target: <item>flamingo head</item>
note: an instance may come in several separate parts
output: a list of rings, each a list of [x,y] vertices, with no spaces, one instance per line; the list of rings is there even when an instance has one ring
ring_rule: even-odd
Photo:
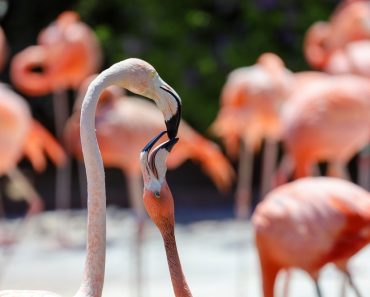
[[[181,117],[181,99],[174,89],[169,86],[166,82],[164,82],[152,65],[140,59],[134,58],[130,58],[115,64],[111,67],[111,71],[116,74],[116,84],[132,92],[149,98],[155,101],[156,104],[163,114],[169,138],[174,138],[176,137]]]
[[[144,180],[144,192],[143,199],[144,205],[148,214],[152,220],[157,226],[162,233],[166,231],[170,227],[174,225],[174,203],[172,195],[165,178],[167,168],[165,162],[169,153],[178,140],[178,138],[172,138],[158,146],[149,155],[150,151],[155,144],[167,131],[163,131],[149,142],[142,151],[140,156],[141,162],[141,168]]]

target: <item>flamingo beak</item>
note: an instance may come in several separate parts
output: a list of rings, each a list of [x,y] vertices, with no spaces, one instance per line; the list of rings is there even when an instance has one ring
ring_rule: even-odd
[[[158,151],[160,149],[165,149],[170,153],[175,144],[178,142],[179,138],[175,137],[176,138],[172,138],[165,142],[166,143],[161,144],[159,148],[158,147]]]
[[[170,112],[169,116],[165,121],[168,137],[171,139],[176,137],[180,123],[181,117],[181,99],[173,89],[167,85],[163,85],[159,87],[166,92],[168,94],[169,94],[172,100],[170,101],[174,102],[172,108],[169,108]]]
[[[145,147],[143,148],[141,152],[144,153],[149,153],[152,148],[158,141],[167,131],[163,131],[161,132],[147,143]]]

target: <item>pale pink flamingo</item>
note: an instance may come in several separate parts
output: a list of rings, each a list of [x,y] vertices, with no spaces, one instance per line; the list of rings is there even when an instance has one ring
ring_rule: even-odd
[[[355,73],[369,77],[370,73],[368,67],[370,64],[370,58],[367,50],[370,48],[370,2],[366,0],[358,1],[343,1],[334,12],[328,22],[320,21],[313,24],[308,30],[305,37],[304,46],[304,53],[308,62],[313,68],[323,70],[327,72],[335,74],[342,73]]]
[[[38,36],[38,45],[28,47],[14,56],[11,63],[10,74],[13,84],[22,92],[30,96],[39,96],[48,94],[53,92],[53,103],[56,134],[61,141],[64,126],[69,114],[69,109],[67,101],[68,97],[65,91],[69,88],[76,90],[84,79],[88,76],[98,71],[101,65],[102,57],[100,46],[92,29],[80,20],[78,13],[71,11],[65,11],[58,16],[57,19],[40,32]],[[70,201],[70,177],[71,165],[68,159],[63,168],[57,169],[56,194],[56,208],[68,208]]]
[[[309,29],[305,37],[304,52],[307,60],[312,67],[325,71],[332,74],[354,74],[370,78],[370,2],[366,0],[353,1],[349,0],[343,1],[333,13],[328,22],[319,21],[313,24]],[[370,159],[369,146],[360,153],[358,161],[358,183],[370,191]]]
[[[142,173],[144,181],[144,190],[143,199],[146,210],[153,223],[157,226],[162,236],[166,253],[168,265],[174,293],[176,297],[191,297],[192,295],[183,272],[177,248],[175,236],[174,201],[165,177],[167,168],[165,162],[169,153],[178,140],[178,138],[173,138],[163,143],[157,147],[149,154],[150,150],[159,139],[165,132],[162,132],[156,137],[152,139],[142,151],[140,156],[141,162]]]
[[[95,109],[101,93],[107,86],[114,84],[126,88],[133,92],[146,96],[154,100],[163,113],[168,133],[171,138],[176,137],[178,127],[181,114],[180,108],[181,102],[177,93],[161,79],[155,69],[147,62],[137,59],[128,59],[115,64],[98,75],[90,84],[82,104],[80,125],[81,133],[81,140],[88,184],[88,205],[87,228],[87,252],[83,279],[80,287],[75,296],[101,297],[104,280],[106,245],[106,201],[104,167],[96,137],[95,128]],[[49,296],[58,297],[55,293],[43,291],[26,291],[18,290],[12,291],[0,291],[0,297],[21,296]]]
[[[214,134],[221,137],[229,155],[235,156],[240,149],[238,180],[235,209],[237,217],[245,217],[249,216],[252,190],[251,183],[253,168],[253,153],[259,150],[263,140],[266,140],[261,182],[261,195],[265,194],[272,186],[271,179],[277,152],[277,143],[280,138],[281,130],[279,111],[292,88],[293,76],[291,72],[285,68],[282,60],[274,54],[266,53],[261,56],[255,65],[236,69],[230,73],[222,90],[220,111],[211,127]]]
[[[282,139],[295,169],[294,178],[312,175],[312,165],[322,161],[329,161],[329,175],[348,178],[345,167],[349,160],[364,147],[368,144],[370,137],[370,86],[367,79],[351,75],[322,77],[318,83],[309,84],[293,94],[294,98],[289,98],[289,104],[285,105],[281,114],[283,130]]]
[[[275,280],[279,271],[292,268],[298,268],[304,270],[314,279],[318,296],[322,296],[319,288],[318,279],[321,268],[328,263],[334,263],[346,276],[356,295],[360,297],[360,293],[354,284],[348,268],[348,260],[370,242],[370,194],[359,186],[342,179],[327,177],[307,177],[284,185],[272,190],[257,207],[252,218],[255,234],[255,238],[260,260],[264,297],[273,297]]]
[[[30,160],[33,167],[37,172],[43,171],[47,165],[46,156],[50,157],[56,165],[62,165],[66,157],[62,148],[53,137],[42,125],[32,118],[30,110],[24,99],[17,94],[4,84],[0,84],[0,151],[2,158],[0,165],[0,175],[7,175],[11,182],[17,185],[20,198],[25,200],[28,204],[28,208],[26,217],[40,212],[43,208],[44,204],[40,196],[28,180],[17,167],[18,162],[25,156]],[[15,233],[11,238],[4,237],[0,239],[1,242],[10,244],[14,242]]]

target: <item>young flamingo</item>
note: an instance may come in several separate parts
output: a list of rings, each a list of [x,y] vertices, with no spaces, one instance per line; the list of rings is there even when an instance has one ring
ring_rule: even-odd
[[[191,293],[183,272],[180,261],[177,249],[174,228],[175,223],[174,218],[174,203],[172,195],[165,178],[167,168],[165,164],[166,159],[170,151],[179,138],[172,138],[154,149],[149,156],[149,152],[154,145],[165,133],[164,131],[150,141],[140,154],[141,166],[144,182],[144,192],[143,196],[144,204],[148,214],[159,230],[162,236],[164,243],[173,289],[176,297],[192,297]]]
[[[84,99],[81,111],[81,120],[80,124],[81,134],[81,140],[88,184],[88,206],[87,229],[87,252],[83,279],[80,287],[74,297],[101,297],[104,280],[106,245],[106,200],[104,170],[103,163],[96,138],[95,125],[95,111],[98,99],[105,87],[114,84],[124,87],[136,93],[147,96],[155,101],[163,112],[170,139],[176,137],[181,114],[180,115],[181,102],[179,97],[174,90],[167,85],[159,76],[155,69],[145,61],[138,59],[128,59],[115,64],[98,75],[94,81],[90,84]],[[55,293],[44,291],[5,290],[0,292],[0,297],[59,297]]]

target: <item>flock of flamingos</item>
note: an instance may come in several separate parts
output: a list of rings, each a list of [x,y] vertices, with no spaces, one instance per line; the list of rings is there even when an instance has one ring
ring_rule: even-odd
[[[322,296],[319,283],[319,273],[324,264],[333,263],[344,274],[343,286],[349,285],[357,297],[364,296],[358,289],[347,265],[350,258],[370,242],[370,154],[368,146],[370,136],[370,1],[350,0],[341,2],[327,22],[321,21],[311,25],[305,37],[304,52],[307,62],[317,71],[291,72],[276,54],[262,53],[255,65],[236,69],[229,74],[221,92],[221,108],[210,130],[221,139],[229,156],[239,158],[238,175],[218,146],[201,135],[181,119],[181,98],[163,79],[150,64],[140,59],[132,58],[117,63],[97,75],[102,59],[101,49],[91,29],[80,21],[76,13],[69,11],[63,13],[39,34],[37,45],[31,46],[16,54],[10,63],[10,77],[15,90],[34,97],[52,93],[56,125],[56,138],[33,117],[25,99],[5,84],[0,84],[0,173],[9,177],[12,182],[20,184],[19,190],[29,206],[27,216],[43,210],[43,200],[16,165],[24,157],[28,158],[36,172],[44,171],[49,157],[58,167],[56,196],[60,195],[59,205],[68,205],[69,161],[65,149],[80,162],[81,169],[85,168],[87,180],[87,247],[85,267],[81,285],[75,297],[100,297],[103,290],[106,247],[106,201],[104,167],[121,168],[127,178],[131,206],[137,218],[137,235],[140,243],[146,213],[159,229],[164,242],[174,294],[178,297],[192,296],[181,266],[175,239],[174,200],[165,176],[167,168],[176,168],[188,158],[197,162],[220,190],[227,190],[237,175],[235,203],[236,217],[244,219],[251,217],[260,264],[264,297],[273,297],[276,277],[281,270],[286,270],[288,283],[290,267],[302,269],[312,277],[318,296]],[[260,194],[262,198],[255,210],[251,212],[253,154],[264,147]],[[59,295],[44,291],[6,291],[0,291],[0,297],[20,296],[29,297]],[[359,153],[357,184],[351,182],[347,169],[348,162]],[[72,115],[68,115],[65,90],[73,88],[78,93]],[[7,50],[5,35],[0,31],[0,64],[4,66]],[[319,162],[327,162],[327,177],[317,177]],[[157,106],[141,98],[126,95],[122,88],[153,100]],[[11,239],[0,231],[0,242],[5,245]],[[278,165],[278,146],[281,142],[284,154]],[[155,146],[166,134],[168,139]]]

